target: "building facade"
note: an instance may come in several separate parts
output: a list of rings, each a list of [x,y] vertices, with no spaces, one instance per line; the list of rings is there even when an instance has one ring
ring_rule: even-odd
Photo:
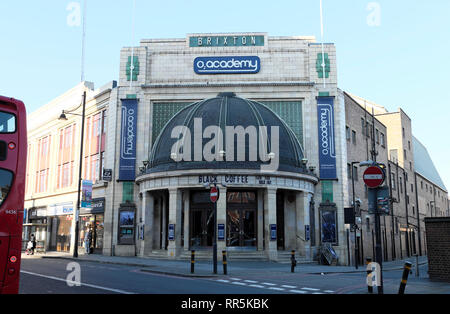
[[[406,115],[399,114],[407,138],[397,144],[398,130],[393,128],[386,112],[375,111],[375,117],[371,117],[371,106],[361,105],[360,99],[338,89],[335,44],[318,44],[313,37],[272,37],[265,33],[241,33],[237,34],[188,34],[186,38],[141,40],[140,46],[121,49],[119,80],[94,91],[92,83],[83,83],[30,115],[30,155],[27,185],[28,233],[35,232],[44,239],[46,250],[73,250],[80,147],[80,117],[70,116],[68,121],[58,121],[59,113],[77,108],[83,91],[87,91],[87,114],[84,143],[82,179],[92,181],[92,205],[80,210],[80,248],[86,227],[95,227],[94,247],[100,254],[118,256],[163,256],[171,258],[188,258],[190,249],[210,257],[215,236],[220,259],[222,250],[227,250],[232,257],[261,258],[278,261],[287,260],[294,249],[303,261],[319,260],[322,252],[344,266],[356,260],[350,252],[359,247],[359,259],[373,255],[373,219],[367,211],[367,191],[362,181],[362,172],[357,163],[374,158],[371,142],[375,143],[377,160],[388,166],[396,166],[407,179],[400,182],[405,191],[415,179],[411,122]],[[397,202],[409,202],[408,209],[394,204],[394,215],[382,219],[385,258],[395,255],[395,226],[410,226],[413,222],[393,219],[407,211],[413,218],[417,205],[412,193],[409,198],[398,198]],[[349,237],[351,226],[345,223],[345,208],[353,207],[353,195],[360,201],[362,212],[356,237]],[[215,207],[208,196],[211,186],[218,186],[219,197]],[[352,177],[356,185],[353,194]],[[394,156],[401,156],[393,163]]]
[[[81,105],[83,92],[87,94],[85,128],[82,163],[82,179],[92,181],[95,196],[90,209],[82,209],[79,213],[81,235],[79,245],[82,246],[82,240],[85,230],[91,225],[94,229],[95,234],[93,247],[100,252],[103,248],[103,219],[105,204],[105,184],[102,178],[102,171],[105,161],[107,122],[110,94],[115,88],[115,82],[106,85],[99,89],[94,90],[93,84],[85,82],[78,85],[28,116],[28,155],[25,208],[27,212],[24,231],[24,241],[28,240],[31,234],[35,234],[37,239],[39,248],[48,251],[58,251],[69,252],[74,246],[74,238],[73,233],[75,221],[73,217],[77,204],[77,195],[79,178],[81,137]],[[68,119],[58,119],[64,110]]]
[[[389,112],[383,107],[355,95],[345,93],[346,97],[347,119],[347,141],[353,144],[348,146],[349,161],[362,155],[371,160],[375,157],[371,153],[371,142],[373,137],[375,143],[377,161],[386,165],[386,184],[389,188],[391,201],[391,210],[390,215],[381,217],[381,231],[383,260],[387,261],[409,257],[415,254],[426,255],[426,242],[425,217],[443,217],[448,215],[448,193],[430,156],[424,145],[413,136],[412,121],[401,108],[396,112]],[[373,257],[375,253],[375,227],[370,215],[364,216],[367,205],[367,191],[363,191],[363,186],[356,185],[355,194],[361,197],[361,219],[358,223],[357,235],[366,240],[357,239],[356,245],[359,249],[359,256],[355,258],[363,265],[366,257]],[[364,125],[370,128],[370,121],[376,121],[374,132],[366,132]],[[358,127],[362,137],[367,139],[367,143],[363,140],[358,143]],[[355,250],[355,244],[352,242],[353,250]],[[360,118],[361,123],[357,125]]]

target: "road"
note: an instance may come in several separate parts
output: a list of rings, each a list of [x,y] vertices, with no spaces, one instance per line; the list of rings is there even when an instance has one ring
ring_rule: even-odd
[[[198,278],[190,278],[153,273],[151,268],[80,261],[80,276],[81,286],[69,286],[66,279],[73,273],[73,268],[66,269],[72,261],[61,259],[22,259],[20,294],[175,294],[206,295],[217,294],[221,295],[234,294],[244,295],[287,294],[295,295],[322,294],[367,294],[366,277],[365,273],[331,274],[277,273],[270,273],[266,272],[241,275]],[[410,275],[406,292],[412,294],[450,294],[450,284],[432,283],[426,277],[427,269],[425,265],[420,268],[421,277],[416,278],[414,274]],[[401,270],[383,272],[384,290],[386,294],[397,294],[402,274]]]

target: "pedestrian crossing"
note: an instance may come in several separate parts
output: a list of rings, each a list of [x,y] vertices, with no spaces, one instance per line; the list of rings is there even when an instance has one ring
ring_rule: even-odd
[[[227,279],[216,279],[215,281],[223,283],[241,286],[246,286],[250,287],[282,292],[284,293],[301,294],[332,294],[336,292],[329,290],[323,290],[315,288],[309,287],[291,285],[271,283],[272,282],[261,282],[253,280],[247,280],[239,278],[231,278]]]

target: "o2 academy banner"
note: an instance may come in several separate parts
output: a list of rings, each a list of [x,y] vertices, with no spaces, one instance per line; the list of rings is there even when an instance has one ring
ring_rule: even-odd
[[[321,180],[333,180],[337,179],[336,159],[334,117],[334,97],[318,97],[318,113],[319,147],[320,177]]]
[[[119,181],[135,181],[136,149],[137,119],[137,99],[123,99],[122,102],[121,137],[120,157],[119,172]]]

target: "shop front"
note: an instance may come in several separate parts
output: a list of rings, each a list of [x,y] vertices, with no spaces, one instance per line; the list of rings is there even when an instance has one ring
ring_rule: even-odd
[[[105,198],[99,198],[95,199],[92,199],[92,208],[82,208],[80,211],[80,224],[79,228],[80,232],[79,237],[79,251],[84,252],[85,248],[85,237],[88,230],[92,232],[91,252],[97,254],[102,254],[103,247],[104,231],[104,220],[105,202]]]
[[[50,251],[66,252],[70,252],[70,246],[73,215],[74,206],[73,203],[65,203],[61,204],[56,204],[48,206],[47,211],[47,218],[48,228],[50,231],[49,241],[48,246]]]

